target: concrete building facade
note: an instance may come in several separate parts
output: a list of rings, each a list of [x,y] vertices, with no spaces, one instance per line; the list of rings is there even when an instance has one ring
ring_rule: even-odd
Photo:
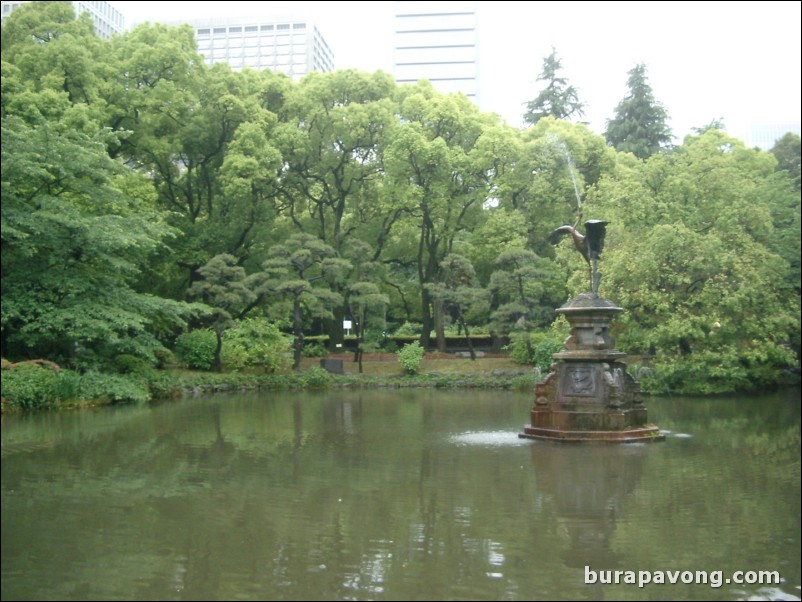
[[[221,61],[229,64],[233,70],[240,70],[244,68],[269,69],[287,74],[296,82],[310,71],[327,72],[334,70],[333,53],[313,21],[302,19],[269,17],[271,18],[220,18],[182,21],[195,29],[198,50],[209,66]]]
[[[72,2],[77,16],[86,11],[91,16],[95,26],[95,31],[99,37],[109,39],[115,34],[122,34],[125,29],[125,16],[107,2],[95,0],[77,0]],[[2,19],[4,20],[16,9],[28,0],[2,0]]]
[[[478,39],[476,2],[412,1],[399,1],[395,3],[394,34],[394,76],[398,84],[413,83],[421,79],[428,79],[438,91],[445,93],[462,92],[477,103],[479,99]]]

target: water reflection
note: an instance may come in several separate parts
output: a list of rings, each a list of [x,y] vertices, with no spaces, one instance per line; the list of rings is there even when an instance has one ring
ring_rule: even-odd
[[[800,513],[798,395],[779,400],[704,400],[649,402],[657,424],[689,437],[669,437],[664,445],[575,447],[517,438],[531,405],[531,396],[433,391],[356,391],[327,394],[231,395],[188,400],[151,407],[3,418],[2,448],[2,599],[371,599],[554,600],[590,597],[625,598],[727,599],[798,594]],[[635,588],[583,585],[583,566],[630,569],[781,570],[786,583],[715,590],[707,586]]]
[[[648,444],[580,446],[570,446],[546,442],[538,442],[532,445],[532,461],[540,495],[548,497],[554,505],[558,519],[569,536],[570,546],[559,554],[568,567],[583,569],[588,566],[598,569],[614,569],[623,566],[619,555],[610,548],[617,521],[624,518],[627,501],[640,481],[648,459],[649,449]]]

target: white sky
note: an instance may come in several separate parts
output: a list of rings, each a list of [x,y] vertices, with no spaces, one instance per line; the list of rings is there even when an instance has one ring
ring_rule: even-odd
[[[638,63],[645,63],[648,80],[656,98],[669,112],[671,129],[679,141],[694,128],[721,117],[730,134],[748,140],[750,125],[793,124],[799,133],[802,47],[800,1],[666,2],[651,1],[535,2],[493,0],[479,2],[480,107],[498,113],[512,125],[521,126],[524,103],[536,97],[545,84],[536,80],[553,45],[564,69],[559,73],[578,89],[580,100],[586,104],[584,119],[599,134],[627,92],[627,73]],[[335,67],[392,72],[394,2],[370,1],[281,2],[215,1],[176,2],[162,1],[111,1],[125,15],[127,24],[220,16],[296,16],[313,19],[334,53]]]

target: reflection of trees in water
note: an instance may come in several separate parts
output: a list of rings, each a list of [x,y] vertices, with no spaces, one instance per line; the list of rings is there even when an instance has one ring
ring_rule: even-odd
[[[599,594],[581,587],[581,566],[616,566],[637,562],[649,568],[665,568],[665,534],[680,529],[688,544],[670,544],[679,569],[698,563],[701,554],[712,559],[727,558],[735,570],[743,569],[749,558],[775,558],[798,522],[799,421],[779,406],[767,417],[748,405],[743,413],[709,402],[685,410],[701,430],[693,438],[644,449],[634,446],[567,446],[531,441],[506,450],[480,446],[461,447],[443,440],[444,424],[479,425],[507,407],[494,399],[472,404],[464,394],[433,399],[410,395],[391,403],[380,403],[374,392],[320,396],[218,397],[121,414],[118,426],[94,427],[89,417],[49,424],[45,439],[57,441],[53,447],[23,451],[3,459],[4,517],[13,510],[13,521],[3,521],[3,537],[26,542],[49,542],[56,532],[73,551],[59,560],[37,544],[13,561],[4,544],[3,565],[30,575],[31,562],[52,562],[44,583],[54,597],[98,597],[111,591],[121,598],[236,598],[416,598],[423,584],[455,599],[531,599]],[[778,504],[758,503],[741,490],[755,485]],[[6,489],[12,486],[33,501],[24,505],[17,499],[7,505]],[[733,529],[723,540],[721,516],[750,527]],[[667,405],[659,423],[684,420]],[[696,525],[694,534],[677,521],[679,511]],[[100,554],[107,571],[84,563]],[[725,458],[731,440],[733,461]]]

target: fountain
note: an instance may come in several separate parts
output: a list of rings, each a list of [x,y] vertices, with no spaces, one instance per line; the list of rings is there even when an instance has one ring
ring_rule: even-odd
[[[610,323],[615,316],[624,310],[598,294],[600,276],[598,262],[604,243],[606,222],[599,220],[586,220],[584,235],[576,230],[582,215],[581,205],[575,226],[562,226],[552,233],[550,240],[555,245],[563,235],[571,235],[576,248],[588,263],[591,291],[580,295],[555,311],[568,319],[571,329],[562,351],[552,355],[556,360],[546,378],[536,386],[534,407],[531,411],[531,424],[518,436],[525,438],[578,442],[634,442],[663,440],[658,427],[649,423],[639,383],[628,372],[624,360],[626,354],[615,349],[610,333]]]

